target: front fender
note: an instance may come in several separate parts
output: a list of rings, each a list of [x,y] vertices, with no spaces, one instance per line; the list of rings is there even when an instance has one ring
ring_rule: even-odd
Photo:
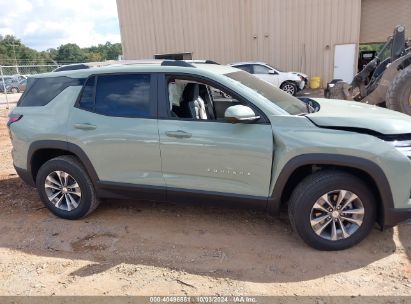
[[[298,168],[309,165],[327,165],[360,170],[369,175],[377,186],[383,209],[382,215],[385,211],[394,208],[392,192],[386,176],[380,167],[372,161],[366,159],[353,156],[333,154],[311,153],[297,156],[288,161],[282,170],[275,182],[274,189],[268,202],[268,210],[273,213],[278,213],[281,203],[281,199],[286,185],[289,179]],[[382,223],[385,221],[382,218]]]

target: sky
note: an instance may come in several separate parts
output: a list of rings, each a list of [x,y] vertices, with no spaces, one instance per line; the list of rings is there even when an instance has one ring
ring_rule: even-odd
[[[4,35],[9,34],[14,35],[18,38],[26,45],[37,50],[45,50],[49,48],[56,48],[62,44],[69,43],[75,43],[82,47],[86,47],[109,41],[113,43],[120,42],[120,36],[116,0],[0,0],[0,35]]]

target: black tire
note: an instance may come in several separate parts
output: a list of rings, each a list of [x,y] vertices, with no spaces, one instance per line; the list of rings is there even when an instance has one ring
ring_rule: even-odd
[[[19,93],[19,89],[15,87],[11,88],[11,93],[16,94],[14,93]]]
[[[408,67],[400,71],[394,78],[390,86],[387,91],[386,98],[386,104],[389,109],[401,112],[406,114],[411,115],[411,66]]]
[[[288,209],[290,221],[293,228],[305,243],[314,248],[320,250],[330,251],[347,249],[358,243],[366,237],[375,224],[376,218],[376,201],[374,196],[365,183],[360,179],[350,174],[344,172],[333,170],[319,171],[307,177],[296,187],[291,196],[289,203]],[[364,217],[361,226],[350,236],[344,239],[334,240],[326,239],[316,234],[311,226],[310,219],[311,210],[316,201],[323,195],[334,190],[346,190],[356,194],[363,204],[364,210]]]
[[[86,216],[96,209],[99,204],[99,200],[96,196],[93,185],[86,171],[83,166],[76,157],[67,155],[51,159],[41,166],[36,177],[36,186],[41,199],[45,205],[52,213],[61,218],[72,220],[79,219]],[[70,211],[60,209],[55,206],[48,198],[45,187],[45,181],[48,175],[55,171],[64,171],[73,177],[77,182],[81,190],[81,198],[79,202],[78,207]]]
[[[331,97],[331,93],[329,88],[327,87],[324,91],[324,98],[330,99]]]
[[[288,81],[285,81],[285,82],[281,84],[280,89],[288,93],[293,96],[295,96],[297,92],[298,89],[296,84],[292,82]]]

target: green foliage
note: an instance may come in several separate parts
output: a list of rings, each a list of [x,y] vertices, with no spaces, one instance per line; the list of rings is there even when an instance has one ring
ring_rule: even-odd
[[[385,43],[374,43],[370,44],[360,44],[359,49],[360,47],[360,51],[377,51],[377,53],[381,50],[384,44]]]
[[[101,56],[101,60],[117,60],[118,58],[122,53],[122,48],[120,43],[117,43],[113,44],[109,42],[104,43],[106,44],[100,44],[97,46],[95,46],[83,49],[85,52],[98,54]]]
[[[60,63],[82,62],[85,58],[85,54],[84,53],[79,46],[75,44],[69,43],[70,44],[61,45],[61,46],[57,48],[57,54],[55,58],[56,61]]]
[[[81,48],[77,45],[71,43],[62,45],[57,48],[39,52],[24,45],[20,40],[15,37],[10,35],[2,36],[0,34],[0,65],[28,65],[32,64],[37,65],[44,65],[57,63],[62,64],[111,60],[117,60],[122,53],[122,48],[120,43],[113,44],[109,42],[86,48]]]
[[[26,46],[22,44],[20,40],[15,37],[10,35],[6,35],[5,37],[0,36],[0,65],[15,65],[16,63],[20,65],[23,64],[30,64],[34,63],[39,64],[48,64],[52,63],[52,60],[48,53],[43,52],[39,52]]]

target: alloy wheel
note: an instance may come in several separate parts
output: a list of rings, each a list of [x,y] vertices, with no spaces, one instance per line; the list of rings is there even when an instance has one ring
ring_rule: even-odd
[[[79,206],[81,198],[81,190],[79,185],[75,179],[71,175],[66,172],[62,171],[53,171],[46,177],[45,182],[45,191],[48,198],[51,203],[57,208],[66,211],[71,211]]]
[[[324,239],[335,241],[348,238],[352,235],[359,229],[363,222],[365,212],[363,204],[357,195],[347,190],[337,190],[326,193],[316,201],[311,210],[310,219],[311,226],[314,232],[319,236]]]
[[[285,84],[282,88],[282,90],[290,94],[290,95],[294,95],[295,91],[295,87],[293,85],[289,84]]]

